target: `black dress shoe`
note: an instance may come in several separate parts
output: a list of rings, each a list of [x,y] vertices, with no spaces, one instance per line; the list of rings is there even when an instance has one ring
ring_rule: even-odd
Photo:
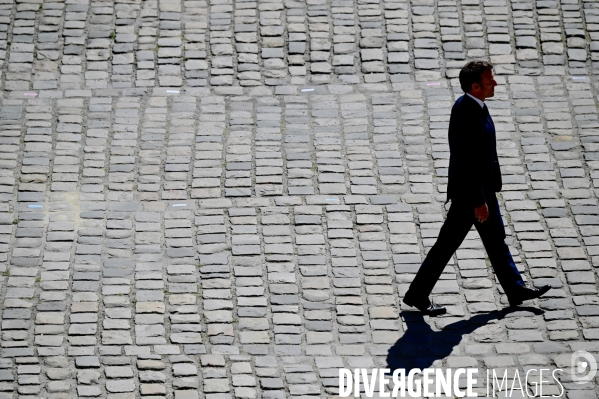
[[[550,285],[546,285],[539,288],[523,288],[518,290],[517,293],[508,298],[511,307],[515,307],[519,305],[524,301],[538,298],[547,292],[552,288]]]
[[[446,313],[446,308],[442,306],[434,304],[432,301],[428,304],[422,304],[412,302],[404,298],[403,302],[407,305],[416,308],[425,315],[433,316],[437,316],[442,315]]]

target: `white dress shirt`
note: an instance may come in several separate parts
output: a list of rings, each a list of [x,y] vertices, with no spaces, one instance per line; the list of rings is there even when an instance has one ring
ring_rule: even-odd
[[[483,108],[485,104],[484,103],[484,102],[468,93],[465,94],[467,95],[476,101],[481,107],[482,108]]]

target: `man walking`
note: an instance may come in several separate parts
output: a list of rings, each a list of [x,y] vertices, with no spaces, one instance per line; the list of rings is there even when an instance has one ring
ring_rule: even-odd
[[[465,65],[459,75],[460,85],[465,94],[456,101],[452,109],[449,128],[450,159],[448,177],[447,201],[451,200],[451,206],[436,242],[430,250],[402,301],[409,306],[415,307],[425,314],[434,316],[446,313],[446,309],[431,302],[429,296],[447,264],[474,224],[481,238],[495,273],[507,296],[511,306],[517,306],[526,300],[538,298],[552,288],[547,285],[540,288],[526,288],[505,241],[505,232],[496,193],[502,189],[501,174],[497,156],[495,128],[487,107],[484,103],[486,99],[494,96],[494,88],[497,84],[492,73],[493,65],[483,61],[472,61]]]

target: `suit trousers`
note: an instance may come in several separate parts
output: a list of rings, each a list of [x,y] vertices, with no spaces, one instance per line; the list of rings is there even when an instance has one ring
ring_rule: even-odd
[[[481,223],[476,220],[474,208],[470,205],[452,201],[447,217],[441,229],[437,240],[428,253],[417,274],[404,297],[414,303],[430,303],[428,298],[445,267],[462,242],[473,225],[475,226],[481,238],[495,273],[507,296],[513,295],[517,289],[524,287],[524,283],[511,255],[508,246],[505,242],[505,232],[498,202],[496,196],[493,200],[487,200],[489,211],[489,217],[485,222]]]

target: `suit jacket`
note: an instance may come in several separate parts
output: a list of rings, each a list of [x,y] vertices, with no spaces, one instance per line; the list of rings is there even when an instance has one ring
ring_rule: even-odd
[[[476,208],[495,199],[495,192],[501,191],[501,173],[497,155],[495,127],[489,114],[472,98],[464,94],[457,100],[452,108],[449,126],[449,134],[450,158],[448,176],[447,201],[466,203]]]

